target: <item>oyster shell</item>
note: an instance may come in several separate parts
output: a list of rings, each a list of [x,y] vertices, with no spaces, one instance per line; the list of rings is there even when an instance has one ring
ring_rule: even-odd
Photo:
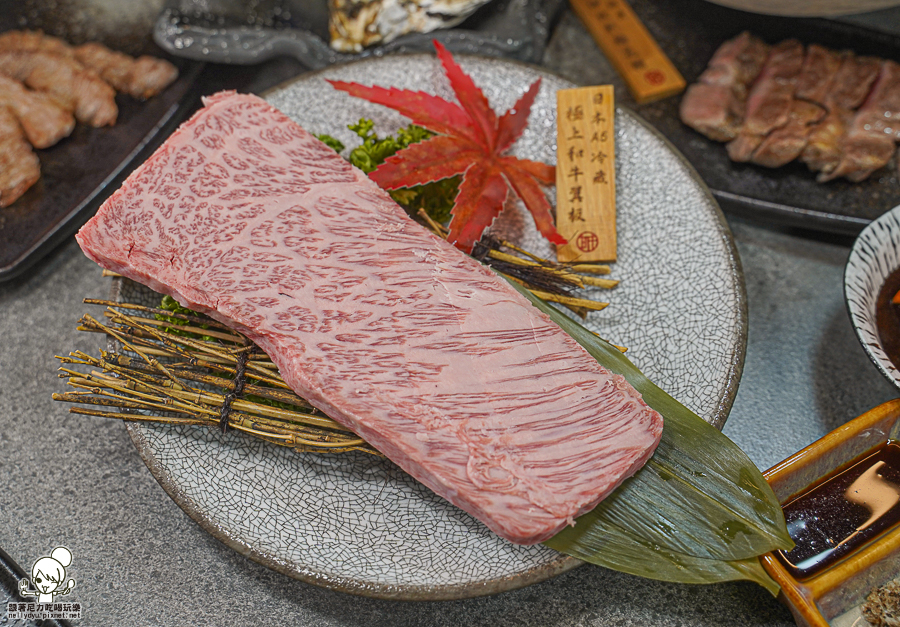
[[[388,42],[410,32],[428,32],[438,29],[451,27],[461,22],[489,0],[329,0],[330,17],[329,26],[332,48],[342,52],[358,52],[370,45]]]

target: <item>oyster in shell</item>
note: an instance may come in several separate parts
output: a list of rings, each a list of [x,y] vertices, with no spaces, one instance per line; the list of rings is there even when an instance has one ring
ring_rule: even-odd
[[[428,32],[457,25],[490,0],[329,0],[330,17],[329,26],[332,48],[342,52],[358,52],[370,45],[388,42],[410,32]]]

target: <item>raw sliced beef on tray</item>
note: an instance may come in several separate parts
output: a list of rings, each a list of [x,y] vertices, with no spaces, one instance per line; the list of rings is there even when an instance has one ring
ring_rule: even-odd
[[[842,177],[854,182],[862,181],[890,162],[900,136],[892,121],[899,115],[900,89],[896,63],[872,57],[860,57],[849,51],[833,51],[814,43],[806,47],[792,39],[769,47],[761,43],[753,48],[766,54],[764,66],[751,80],[742,115],[737,114],[733,92],[726,93],[710,84],[710,76],[730,76],[736,73],[722,72],[722,60],[734,58],[734,50],[746,50],[753,37],[746,32],[722,44],[694,85],[690,86],[681,103],[680,116],[683,122],[714,141],[728,142],[726,149],[730,159],[775,168],[798,159],[819,175],[816,180],[823,182]]]
[[[123,184],[76,237],[87,255],[98,263],[146,284],[245,333],[269,354],[292,389],[330,416],[355,431],[418,480],[514,543],[530,544],[545,540],[595,505],[650,457],[662,433],[662,419],[623,378],[604,369],[577,343],[496,274],[418,225],[364,174],[264,101],[252,96],[223,93],[215,96]]]

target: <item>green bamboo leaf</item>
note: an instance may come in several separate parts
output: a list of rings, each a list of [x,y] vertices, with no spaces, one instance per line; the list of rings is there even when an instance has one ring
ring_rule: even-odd
[[[656,571],[683,572],[672,565],[689,560],[735,562],[749,559],[772,550],[792,547],[780,505],[759,470],[739,448],[725,436],[652,383],[620,352],[560,312],[519,289],[537,307],[546,313],[608,369],[624,376],[666,420],[661,442],[651,461],[590,512],[577,519],[575,526],[565,529],[545,543],[553,548],[597,564],[623,569],[611,556],[642,554],[642,560],[631,560],[628,572],[653,578]],[[705,570],[716,574],[707,581],[720,581],[724,571],[736,572],[733,566],[719,565]]]
[[[670,551],[644,542],[618,541],[614,530],[604,550],[602,566],[615,570],[638,576],[677,583],[698,584],[720,583],[725,581],[742,580],[752,581],[764,587],[774,596],[778,595],[780,587],[765,571],[758,558],[754,557],[741,560],[730,561],[703,559]],[[569,554],[580,559],[596,563],[594,554],[579,545],[575,545]]]

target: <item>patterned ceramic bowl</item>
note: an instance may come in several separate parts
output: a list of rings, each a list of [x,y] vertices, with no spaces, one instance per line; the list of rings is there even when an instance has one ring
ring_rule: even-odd
[[[883,285],[890,274],[900,267],[900,205],[883,215],[864,229],[853,244],[845,269],[844,280],[845,297],[852,324],[863,347],[876,366],[891,382],[900,388],[900,373],[885,353],[876,325],[876,301]]]

